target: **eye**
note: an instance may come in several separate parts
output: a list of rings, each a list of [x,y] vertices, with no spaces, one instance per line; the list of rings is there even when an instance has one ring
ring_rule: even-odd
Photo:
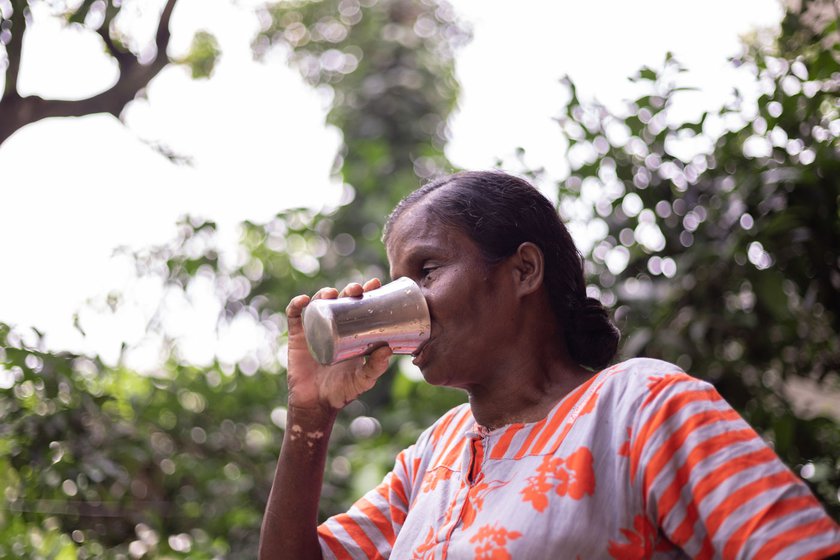
[[[420,268],[420,274],[421,278],[426,279],[438,268],[438,266],[427,264]]]

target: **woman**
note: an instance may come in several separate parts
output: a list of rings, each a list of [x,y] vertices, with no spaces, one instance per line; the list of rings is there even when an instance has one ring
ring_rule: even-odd
[[[586,297],[581,258],[551,203],[527,182],[496,171],[455,174],[429,183],[403,200],[390,216],[383,235],[393,278],[408,276],[420,284],[432,315],[431,337],[413,358],[428,383],[460,388],[469,394],[469,402],[448,412],[398,456],[392,473],[348,511],[315,527],[329,434],[339,409],[372,386],[388,365],[390,350],[382,347],[367,357],[328,367],[315,363],[307,349],[299,318],[310,298],[300,295],[289,303],[289,395],[287,427],[262,530],[262,558],[637,558],[735,557],[762,558],[823,558],[840,551],[840,531],[808,490],[710,386],[661,361],[636,359],[604,369],[614,356],[619,336],[599,302]],[[342,292],[324,288],[315,297],[357,296],[380,285],[377,279],[363,285],[351,284]]]

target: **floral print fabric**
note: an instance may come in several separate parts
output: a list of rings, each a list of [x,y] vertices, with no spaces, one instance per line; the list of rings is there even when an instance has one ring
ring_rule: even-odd
[[[453,409],[422,434],[417,443],[399,454],[393,471],[346,513],[331,518],[318,528],[324,558],[467,559],[497,560],[547,558],[590,559],[707,558],[818,559],[840,550],[840,530],[804,485],[708,383],[692,378],[668,362],[636,358],[598,373],[558,403],[545,419],[531,424],[516,424],[490,431],[476,425],[467,404]]]

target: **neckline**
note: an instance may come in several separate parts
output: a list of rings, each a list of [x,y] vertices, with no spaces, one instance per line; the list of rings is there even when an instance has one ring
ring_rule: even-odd
[[[467,431],[466,435],[474,439],[483,439],[491,436],[503,434],[512,429],[519,431],[528,428],[533,429],[548,422],[554,417],[567,401],[575,398],[575,402],[565,416],[573,416],[572,420],[578,415],[579,407],[575,404],[585,402],[588,394],[595,385],[595,380],[601,376],[603,370],[596,373],[568,393],[554,404],[544,418],[531,422],[517,422],[500,426],[496,428],[489,428],[480,424],[473,418],[472,426]],[[470,414],[472,418],[471,410]]]

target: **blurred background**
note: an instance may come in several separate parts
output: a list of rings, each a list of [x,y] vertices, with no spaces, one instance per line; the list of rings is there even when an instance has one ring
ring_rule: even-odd
[[[840,54],[837,5],[828,0],[711,2],[696,6],[661,1],[554,3],[463,0],[303,0],[272,2],[249,0],[0,0],[0,256],[0,558],[235,558],[256,556],[259,526],[285,424],[285,305],[293,295],[374,276],[388,277],[379,237],[385,216],[399,199],[430,177],[455,170],[498,167],[528,177],[556,203],[587,260],[588,291],[610,308],[623,334],[620,357],[659,356],[714,384],[807,483],[835,518],[840,516],[840,190],[838,178]],[[464,394],[427,386],[408,360],[397,360],[377,387],[343,411],[332,438],[321,515],[339,512],[389,471],[395,454]]]

